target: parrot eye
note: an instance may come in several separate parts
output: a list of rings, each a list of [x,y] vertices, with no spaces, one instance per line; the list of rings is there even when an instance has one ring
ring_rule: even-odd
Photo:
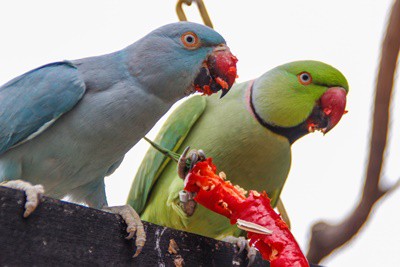
[[[312,82],[312,78],[310,74],[307,72],[303,72],[297,75],[297,76],[300,83],[304,85],[308,85]]]
[[[183,34],[182,33],[181,40],[182,42],[185,47],[191,49],[197,48],[199,45],[199,39],[195,33],[191,32],[187,32]]]

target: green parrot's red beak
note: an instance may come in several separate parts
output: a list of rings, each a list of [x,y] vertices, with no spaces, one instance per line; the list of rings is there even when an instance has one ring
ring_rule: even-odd
[[[236,62],[238,61],[236,57],[231,53],[229,48],[225,44],[221,44],[214,49],[207,59],[203,64],[198,75],[194,81],[194,86],[197,91],[202,93],[206,95],[210,95],[219,91],[222,90],[221,98],[229,91],[232,86],[237,76]]]
[[[340,120],[342,116],[346,113],[345,109],[346,103],[346,97],[347,93],[345,89],[341,87],[331,87],[322,95],[312,113],[307,121],[308,131],[313,133],[315,130],[319,130],[325,134],[331,130]]]
[[[326,128],[322,129],[323,134],[329,131],[338,123],[345,112],[346,100],[346,95],[347,93],[344,88],[338,87],[332,87],[327,90],[322,96],[320,100],[322,110],[328,118],[328,124]]]

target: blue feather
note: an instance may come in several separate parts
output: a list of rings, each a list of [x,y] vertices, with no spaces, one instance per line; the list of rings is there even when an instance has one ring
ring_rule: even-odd
[[[33,137],[38,130],[43,130],[52,124],[56,119],[76,105],[83,95],[85,91],[85,86],[75,66],[68,62],[56,62],[39,67],[24,74],[8,82],[0,88],[0,129],[0,153],[27,140],[30,136]]]

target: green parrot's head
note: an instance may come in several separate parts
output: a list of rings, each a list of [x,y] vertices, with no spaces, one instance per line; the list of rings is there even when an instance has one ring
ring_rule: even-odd
[[[279,66],[266,73],[254,81],[251,92],[251,105],[258,120],[278,130],[285,131],[293,130],[297,133],[292,133],[294,140],[295,140],[307,133],[319,130],[326,133],[334,127],[339,121],[345,112],[346,98],[349,87],[346,79],[341,72],[331,66],[321,62],[315,61],[296,61]]]

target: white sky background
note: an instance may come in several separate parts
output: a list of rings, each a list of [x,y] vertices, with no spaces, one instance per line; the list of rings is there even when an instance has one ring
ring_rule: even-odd
[[[325,137],[318,133],[302,138],[293,147],[293,159],[292,168],[282,196],[292,220],[293,232],[304,250],[307,246],[310,224],[321,218],[337,221],[343,218],[353,207],[360,194],[367,155],[375,79],[379,61],[380,47],[386,25],[387,15],[393,1],[387,0],[346,0],[324,1],[319,0],[287,1],[261,1],[205,0],[214,26],[226,39],[234,54],[238,56],[239,82],[255,78],[275,66],[291,61],[303,59],[313,59],[323,61],[336,67],[344,73],[350,84],[347,108],[349,112],[335,128]],[[127,46],[157,27],[177,20],[175,12],[175,0],[139,1],[72,0],[64,1],[9,1],[1,1],[0,8],[1,39],[0,44],[0,84],[39,65],[63,59],[74,59],[111,52]],[[360,235],[343,250],[322,263],[327,266],[399,266],[400,217],[399,212],[400,190],[387,197],[375,210],[371,219]],[[128,154],[121,167],[111,177],[106,179],[109,205],[124,204],[137,167],[148,145],[141,141]],[[397,93],[392,108],[392,134],[384,175],[389,184],[400,176],[400,114],[397,110],[400,98]],[[188,19],[200,22],[194,5],[188,12]]]

